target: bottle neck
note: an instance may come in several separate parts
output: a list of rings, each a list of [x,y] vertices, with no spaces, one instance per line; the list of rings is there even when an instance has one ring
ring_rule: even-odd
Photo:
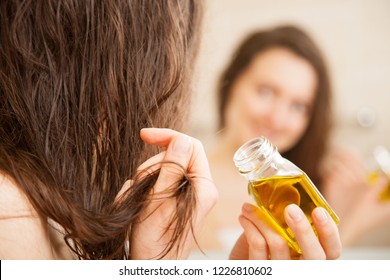
[[[234,155],[233,160],[240,173],[244,176],[249,180],[253,180],[255,178],[263,177],[262,174],[267,173],[266,171],[271,167],[272,162],[280,160],[282,158],[277,149],[267,138],[263,137],[259,137],[251,140],[242,145],[236,152]]]

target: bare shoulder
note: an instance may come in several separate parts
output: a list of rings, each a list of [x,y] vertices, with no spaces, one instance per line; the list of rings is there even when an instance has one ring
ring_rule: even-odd
[[[53,247],[48,231],[47,220],[39,216],[32,206],[27,197],[20,189],[13,179],[0,172],[0,259],[45,259],[64,258],[56,253],[56,248]]]
[[[34,215],[35,211],[32,206],[27,197],[23,192],[17,185],[13,179],[3,173],[0,172],[0,218],[11,218],[19,216],[23,216],[28,215],[26,216]]]

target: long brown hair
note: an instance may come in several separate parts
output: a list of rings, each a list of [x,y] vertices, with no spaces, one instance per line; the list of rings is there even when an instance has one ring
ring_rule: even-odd
[[[218,89],[219,113],[220,120],[219,124],[221,129],[225,125],[224,112],[229,99],[232,86],[236,79],[249,65],[254,57],[260,53],[273,47],[283,47],[288,49],[306,60],[312,65],[316,72],[318,80],[315,98],[309,123],[305,132],[297,144],[282,155],[296,164],[307,173],[312,180],[320,187],[320,180],[319,169],[320,163],[324,156],[326,151],[331,125],[331,86],[328,72],[326,64],[322,54],[318,47],[305,31],[295,26],[287,25],[285,26],[280,26],[250,34],[240,45],[236,51],[231,61],[221,76]]]
[[[166,127],[180,130],[185,122],[189,99],[190,68],[198,46],[198,30],[202,8],[197,0],[181,1],[154,0],[150,1],[98,1],[17,0],[0,2],[0,170],[13,178],[27,196],[40,216],[53,220],[61,225],[66,232],[65,239],[73,251],[82,259],[116,259],[131,258],[124,245],[131,236],[131,226],[139,221],[139,215],[147,204],[159,170],[139,181],[136,177],[137,167],[157,151],[143,144],[139,136],[140,129],[144,127]],[[186,234],[192,215],[192,204],[196,201],[185,175],[169,195],[177,199],[177,212],[172,221],[175,226],[173,237],[160,257],[177,247]],[[114,199],[127,179],[137,179],[125,196],[118,201]]]

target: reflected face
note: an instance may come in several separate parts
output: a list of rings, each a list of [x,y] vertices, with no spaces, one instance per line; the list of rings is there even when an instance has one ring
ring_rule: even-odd
[[[285,152],[294,146],[304,133],[309,122],[317,85],[317,77],[314,68],[308,61],[285,48],[277,47],[265,51],[256,56],[248,67],[237,78],[233,84],[225,112],[225,122],[227,131],[236,138],[235,141],[241,144],[254,137],[264,135],[276,146],[280,152]]]

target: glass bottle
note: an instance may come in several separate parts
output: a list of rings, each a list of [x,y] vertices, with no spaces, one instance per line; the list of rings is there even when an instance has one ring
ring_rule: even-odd
[[[390,151],[386,148],[383,146],[376,146],[373,151],[374,165],[375,166],[370,168],[373,170],[369,175],[368,179],[370,184],[373,184],[378,180],[379,176],[383,176],[383,177],[387,178],[387,186],[384,190],[380,195],[380,199],[383,200],[390,200]]]
[[[290,247],[298,253],[302,253],[293,233],[287,225],[284,218],[284,210],[286,206],[293,203],[299,206],[303,211],[315,230],[311,216],[313,209],[320,206],[326,209],[334,221],[338,223],[339,219],[332,209],[306,174],[294,164],[290,161],[282,157],[275,146],[265,137],[259,137],[248,141],[239,148],[234,155],[233,160],[240,173],[248,180],[248,193],[252,196],[256,203],[263,211],[266,218],[277,232],[286,239]]]

